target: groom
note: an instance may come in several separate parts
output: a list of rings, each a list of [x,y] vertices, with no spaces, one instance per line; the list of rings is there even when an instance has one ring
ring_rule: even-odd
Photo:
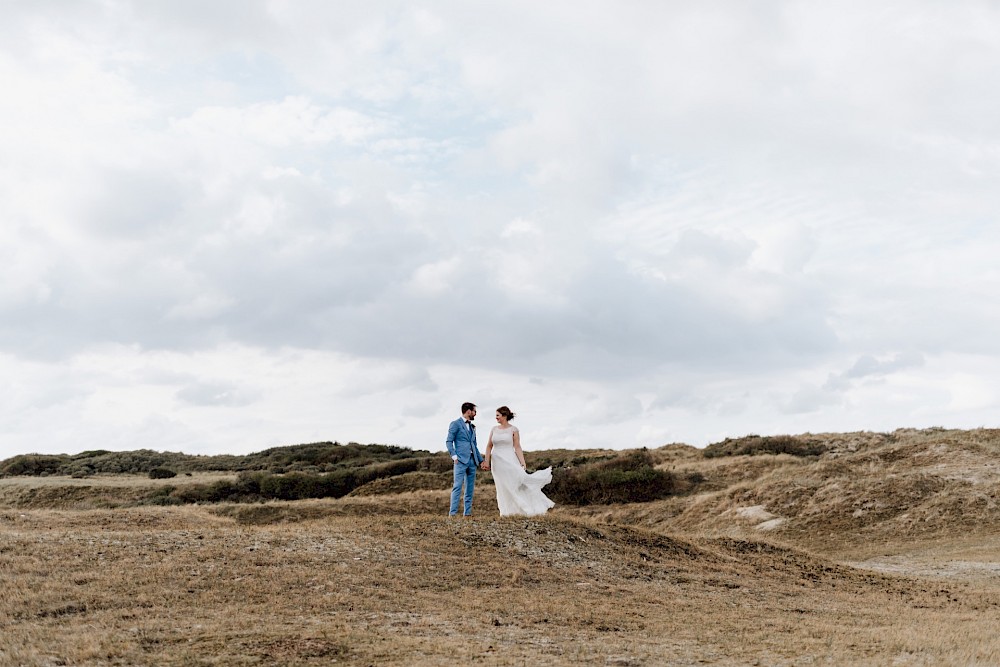
[[[462,417],[452,422],[449,427],[446,445],[453,461],[453,474],[454,478],[449,515],[457,515],[463,484],[465,485],[464,515],[471,517],[476,470],[483,458],[477,446],[475,426],[472,422],[476,415],[476,406],[472,403],[466,402],[461,405]]]

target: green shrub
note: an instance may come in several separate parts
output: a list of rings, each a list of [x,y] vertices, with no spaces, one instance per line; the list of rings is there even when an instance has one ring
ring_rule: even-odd
[[[273,475],[263,478],[260,483],[260,492],[263,497],[284,500],[293,500],[316,497],[314,490],[318,483],[318,476],[295,472],[281,475]]]
[[[446,452],[438,455],[425,457],[417,459],[419,463],[418,471],[437,473],[453,473],[453,463],[450,457]]]
[[[155,468],[149,471],[148,475],[150,479],[165,479],[172,478],[176,476],[176,472],[166,468]]]
[[[545,493],[558,503],[580,505],[645,502],[671,496],[675,489],[675,480],[670,473],[654,468],[649,451],[642,450],[622,455],[610,460],[585,464],[578,467],[555,469],[552,484],[546,486]]]
[[[176,487],[169,485],[164,485],[154,491],[151,495],[147,497],[144,503],[151,505],[178,505],[183,502],[173,495]]]
[[[419,459],[404,459],[356,469],[346,468],[323,474],[317,474],[294,471],[284,474],[273,474],[265,471],[243,472],[234,481],[222,480],[209,485],[199,484],[181,487],[171,495],[180,502],[188,503],[201,502],[252,502],[271,499],[282,500],[295,500],[311,498],[338,498],[373,480],[396,476],[415,471],[424,464]]]
[[[142,504],[162,506],[175,506],[184,504],[181,500],[174,496],[170,495],[154,495],[147,498]]]
[[[784,435],[778,436],[765,436],[749,435],[744,437],[734,439],[728,438],[723,441],[706,446],[703,451],[703,455],[707,458],[744,455],[766,455],[787,454],[797,456],[819,456],[828,450],[822,443],[808,441],[797,437]]]
[[[439,490],[450,489],[453,481],[451,470],[447,473],[418,471],[396,476],[378,479],[355,488],[349,495],[356,496],[370,496],[394,494],[423,490]],[[486,483],[486,475],[476,484]]]
[[[7,476],[34,476],[58,474],[60,468],[67,459],[63,456],[32,454],[15,456],[0,463],[0,475]]]
[[[237,485],[227,480],[221,480],[208,484],[191,485],[178,488],[170,495],[183,503],[233,501],[240,501],[251,500],[241,493]]]
[[[270,473],[245,471],[239,473],[234,485],[240,494],[253,496],[261,494],[261,479],[268,476]]]
[[[71,456],[75,460],[89,458],[111,454],[112,452],[108,450],[87,450]]]
[[[695,485],[701,484],[707,481],[707,479],[705,475],[699,471],[693,471],[686,474],[686,479],[690,484]]]
[[[105,450],[89,450],[70,456],[21,455],[0,462],[0,475],[41,475],[146,474],[157,468],[166,468],[179,473],[215,471],[233,472],[248,471],[268,471],[278,474],[295,471],[317,474],[351,468],[358,469],[380,464],[408,461],[415,462],[421,469],[435,471],[421,466],[441,466],[441,457],[422,450],[412,450],[394,445],[321,442],[279,447],[247,455],[222,455],[200,456],[171,452],[158,452],[146,449],[121,452]],[[444,455],[445,466],[450,470],[450,460]]]

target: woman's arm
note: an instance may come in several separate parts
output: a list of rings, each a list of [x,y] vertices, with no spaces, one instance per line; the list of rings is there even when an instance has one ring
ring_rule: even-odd
[[[490,470],[491,453],[493,446],[492,438],[493,432],[491,429],[483,461],[481,465],[482,469],[486,470]]]
[[[517,457],[523,469],[526,469],[526,465],[522,449],[520,444],[519,431],[514,429],[513,436],[513,446]]]

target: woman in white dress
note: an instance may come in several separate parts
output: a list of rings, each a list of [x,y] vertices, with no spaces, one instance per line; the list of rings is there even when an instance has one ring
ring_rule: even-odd
[[[551,467],[528,474],[525,469],[526,465],[520,443],[519,430],[509,423],[515,415],[506,405],[496,410],[496,418],[498,425],[491,430],[482,465],[483,470],[492,470],[495,485],[498,508],[501,516],[521,515],[528,516],[543,514],[556,504],[542,493],[541,488],[550,482],[552,478]]]

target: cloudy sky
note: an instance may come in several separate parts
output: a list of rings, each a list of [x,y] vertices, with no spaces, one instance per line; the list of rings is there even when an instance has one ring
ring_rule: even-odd
[[[448,422],[466,399],[479,403],[481,428],[504,403],[516,411],[526,449],[706,444],[732,435],[997,425],[1000,397],[1000,66],[1000,5],[992,1],[818,2],[332,2],[315,0],[4,1],[0,33],[0,458],[20,453],[147,448],[195,453],[252,452],[271,446],[326,440],[388,443],[441,451]]]

